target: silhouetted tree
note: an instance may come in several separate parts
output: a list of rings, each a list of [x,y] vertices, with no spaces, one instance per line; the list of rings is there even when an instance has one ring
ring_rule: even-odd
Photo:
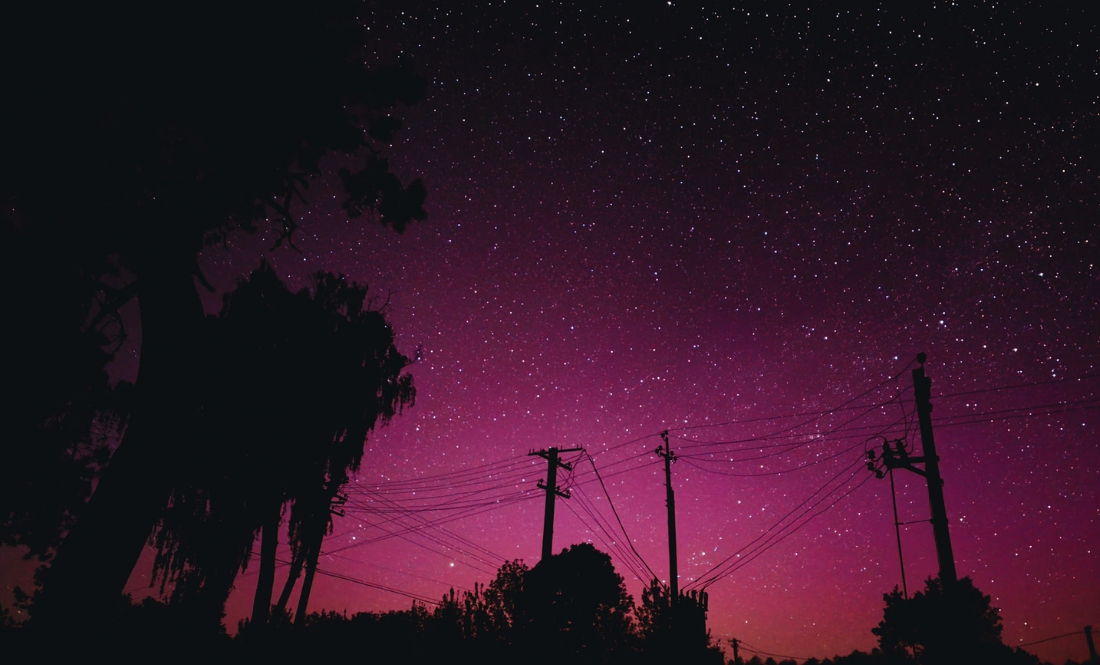
[[[524,614],[523,598],[525,586],[525,578],[530,570],[522,560],[513,560],[502,565],[493,580],[483,592],[486,608],[494,633],[500,635],[502,639],[509,642],[513,641],[516,630],[523,626],[526,621]]]
[[[639,635],[644,639],[648,640],[667,632],[671,625],[671,601],[669,589],[660,583],[657,579],[653,579],[642,591],[642,601],[635,611]]]
[[[365,155],[360,167],[342,170],[348,215],[368,213],[399,231],[411,220],[423,218],[424,188],[418,181],[403,188],[372,144],[388,140],[400,123],[389,111],[398,103],[420,99],[424,83],[402,68],[365,72],[359,2],[249,2],[228,4],[203,1],[142,6],[20,3],[6,9],[0,29],[0,58],[19,65],[6,72],[7,119],[0,130],[5,155],[0,176],[0,212],[7,228],[18,229],[49,248],[75,282],[75,293],[94,292],[103,275],[124,274],[124,283],[113,289],[103,305],[113,310],[135,296],[140,306],[141,356],[133,406],[124,437],[89,502],[60,547],[39,600],[40,620],[66,621],[100,616],[119,594],[171,490],[182,482],[179,455],[194,438],[192,430],[204,385],[197,343],[204,322],[194,280],[202,281],[195,258],[205,242],[218,242],[234,229],[254,230],[257,221],[274,220],[281,242],[296,228],[291,204],[320,170],[325,154]]]
[[[328,317],[316,319],[321,325],[314,337],[329,340],[321,349],[314,348],[309,367],[322,367],[324,372],[315,385],[325,388],[316,392],[315,414],[320,414],[318,437],[325,444],[319,449],[324,455],[315,458],[313,480],[307,480],[296,492],[291,508],[289,531],[291,550],[299,560],[305,551],[307,570],[296,619],[304,618],[308,596],[307,584],[313,578],[324,535],[330,530],[331,520],[329,505],[361,463],[367,434],[380,422],[385,424],[416,396],[411,376],[402,373],[411,361],[396,349],[393,334],[381,311],[366,308],[367,289],[332,275],[319,273],[315,278],[313,304]]]
[[[1005,646],[1001,640],[1002,623],[997,610],[991,606],[991,599],[976,588],[970,578],[963,578],[953,585],[946,586],[937,578],[928,578],[924,590],[916,592],[911,598],[904,598],[897,588],[884,596],[885,604],[883,619],[872,631],[878,638],[881,651],[892,662],[910,661],[923,664],[1004,663],[1039,663],[1037,658],[1023,651]]]
[[[635,608],[638,634],[642,642],[643,658],[646,662],[664,662],[670,659],[687,659],[693,662],[709,662],[721,664],[724,659],[720,647],[712,644],[709,633],[706,629],[706,613],[703,605],[704,601],[698,596],[683,593],[676,604],[672,603],[669,588],[655,579],[642,591],[642,603]]]
[[[521,619],[522,641],[526,651],[548,661],[566,658],[582,662],[607,662],[615,657],[625,657],[633,647],[632,599],[627,593],[621,576],[615,572],[609,556],[589,544],[581,543],[570,547],[542,561],[524,575],[523,586],[517,615]]]
[[[402,372],[410,361],[396,350],[392,333],[381,312],[366,307],[366,288],[325,272],[315,276],[313,289],[291,294],[268,264],[264,263],[226,297],[221,314],[208,320],[207,372],[212,384],[204,394],[196,441],[184,461],[194,466],[183,476],[191,482],[177,484],[157,534],[157,567],[165,581],[174,581],[177,602],[201,599],[199,610],[218,620],[237,569],[247,565],[256,533],[262,533],[260,572],[254,606],[253,627],[266,623],[271,601],[278,531],[285,504],[291,504],[290,542],[296,557],[310,547],[316,552],[330,523],[329,503],[361,462],[368,431],[391,418],[415,396],[410,376]],[[316,541],[303,542],[303,534],[316,535]]]
[[[288,466],[302,464],[302,457],[293,445],[304,445],[300,422],[291,422],[290,416],[305,412],[288,405],[289,398],[308,392],[301,390],[303,336],[298,325],[308,313],[265,263],[247,280],[241,280],[236,291],[226,295],[220,316],[208,318],[204,327],[203,372],[210,383],[202,395],[190,445],[177,462],[187,466],[173,487],[170,504],[163,514],[156,538],[158,555],[155,566],[165,582],[174,582],[174,601],[194,604],[196,611],[218,621],[237,569],[247,564],[256,532],[275,514],[276,527],[289,483]]]
[[[662,662],[673,656],[677,645],[673,633],[673,622],[670,589],[655,579],[642,590],[641,603],[634,609],[637,622],[637,629],[646,662]]]
[[[111,386],[105,368],[126,336],[118,316],[99,315],[104,294],[53,255],[48,246],[35,241],[31,230],[6,224],[2,231],[8,289],[4,297],[10,351],[5,362],[5,379],[9,388],[0,404],[0,417],[4,430],[0,440],[0,545],[27,547],[28,555],[47,562],[91,492],[94,479],[109,457],[109,447],[124,427],[130,385],[124,382]]]
[[[451,591],[432,613],[432,625],[433,643],[445,645],[439,657],[475,659],[482,663],[513,662],[522,654],[515,647],[522,642],[521,627],[525,625],[526,613],[523,606],[524,577],[530,571],[521,560],[504,563],[489,586],[475,584],[473,591],[465,591],[458,597]]]

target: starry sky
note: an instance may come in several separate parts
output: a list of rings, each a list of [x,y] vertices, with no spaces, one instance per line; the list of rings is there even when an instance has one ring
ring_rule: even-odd
[[[382,297],[406,355],[421,346],[415,406],[370,437],[362,470],[326,544],[311,607],[353,611],[407,609],[412,595],[429,599],[488,580],[503,560],[540,558],[546,463],[531,450],[576,447],[558,481],[573,497],[558,501],[554,550],[584,541],[608,552],[637,600],[644,577],[669,575],[663,468],[655,449],[668,429],[676,496],[681,587],[709,584],[711,633],[774,654],[824,657],[872,647],[885,593],[901,583],[890,483],[867,472],[864,453],[889,437],[920,451],[910,376],[918,352],[925,351],[956,566],[1001,608],[1006,643],[1021,644],[1100,624],[1100,354],[1098,350],[1098,39],[1095,11],[1024,3],[932,4],[816,3],[810,8],[774,3],[693,4],[643,1],[599,9],[559,2],[390,3],[363,13],[373,65],[408,58],[430,82],[426,101],[400,111],[406,126],[385,153],[401,177],[425,179],[430,219],[399,234],[342,216],[334,177],[313,183],[292,249],[273,250],[270,230],[203,251],[201,268],[220,292],[204,295],[208,309],[265,255],[293,288],[319,270],[342,272]],[[900,470],[894,477],[908,588],[916,589],[937,570],[924,479]],[[1029,647],[1054,662],[1087,655],[1082,635]],[[229,624],[249,613],[256,568],[249,566],[229,603]],[[131,590],[144,589],[149,570],[138,568]]]

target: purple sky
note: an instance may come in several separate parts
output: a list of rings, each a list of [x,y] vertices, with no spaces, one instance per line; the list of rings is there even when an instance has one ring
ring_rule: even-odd
[[[888,481],[871,479],[858,460],[885,435],[918,446],[908,364],[925,350],[951,532],[959,575],[969,575],[1003,613],[1005,642],[1016,645],[1100,624],[1100,483],[1098,399],[1097,51],[1096,22],[1063,8],[813,9],[764,12],[753,5],[718,11],[661,2],[595,13],[578,5],[495,3],[437,9],[419,2],[365,17],[379,62],[406,56],[431,80],[428,100],[401,112],[407,125],[386,153],[403,177],[424,177],[430,218],[399,236],[362,220],[344,221],[332,184],[314,185],[292,250],[265,252],[288,283],[299,288],[315,270],[341,271],[389,300],[388,313],[406,355],[422,345],[415,406],[372,437],[346,513],[326,543],[321,569],[431,598],[487,580],[503,559],[540,557],[545,463],[531,449],[583,446],[605,478],[606,494],[585,458],[559,480],[574,496],[558,503],[554,549],[585,541],[609,552],[637,600],[641,584],[592,515],[622,544],[611,502],[646,565],[667,579],[666,518],[658,433],[668,428],[674,452],[681,587],[752,542],[774,545],[710,586],[710,631],[772,653],[824,657],[872,647],[884,593],[901,584]],[[331,577],[318,577],[311,607],[353,611],[408,608],[409,598]],[[273,239],[269,232],[205,251],[201,265],[220,290],[254,267]],[[930,525],[901,527],[909,590],[937,571]],[[927,490],[918,475],[896,473],[900,520],[927,520]],[[1031,648],[1054,662],[1088,655],[1079,635]],[[231,622],[250,610],[255,571],[251,566],[230,602]],[[421,529],[374,543],[381,534],[416,525]],[[464,509],[484,511],[435,527]]]

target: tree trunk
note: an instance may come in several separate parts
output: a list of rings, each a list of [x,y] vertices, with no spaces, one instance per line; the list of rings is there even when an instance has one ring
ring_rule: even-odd
[[[302,571],[306,558],[307,548],[303,546],[293,560],[289,574],[278,601],[275,611],[275,615],[281,615],[286,609],[295,584]]]
[[[193,419],[193,408],[196,400],[199,335],[204,313],[189,270],[149,270],[141,275],[138,294],[141,326],[141,362],[135,390],[136,400],[125,435],[98,484],[94,495],[78,516],[73,529],[63,541],[36,600],[36,620],[44,624],[71,628],[112,613],[161,511],[168,499],[187,436],[186,428]]]
[[[303,623],[306,615],[309,597],[316,571],[320,551],[324,535],[324,530],[319,530],[313,544],[309,549],[308,561],[306,571],[294,621],[295,625]]]
[[[272,595],[273,591],[278,540],[278,532],[280,520],[280,507],[276,508],[264,523],[262,529],[262,534],[260,560],[260,566],[252,616],[252,626],[259,626],[267,623],[270,617]]]

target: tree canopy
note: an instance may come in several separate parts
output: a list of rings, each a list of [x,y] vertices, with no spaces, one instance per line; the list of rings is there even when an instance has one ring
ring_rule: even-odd
[[[191,266],[202,243],[270,217],[287,234],[295,228],[290,206],[320,171],[324,155],[367,153],[359,169],[347,171],[347,208],[354,213],[377,209],[380,221],[401,230],[410,220],[423,218],[423,185],[400,186],[372,145],[389,139],[401,123],[390,111],[397,103],[412,103],[423,97],[424,83],[405,66],[369,71],[364,66],[366,41],[358,21],[359,3],[338,0],[334,2],[157,3],[150,6],[20,3],[4,11],[5,60],[20,64],[8,69],[9,121],[3,129],[4,169],[0,189],[11,224],[48,229],[55,249],[93,275],[106,272],[111,259],[137,274],[164,264]]]
[[[195,439],[180,462],[190,466],[174,489],[156,537],[159,554],[156,565],[165,582],[173,582],[176,600],[203,598],[200,606],[218,620],[236,570],[248,564],[255,536],[262,528],[266,547],[263,554],[258,602],[266,615],[273,580],[263,574],[274,572],[274,545],[285,504],[290,504],[290,543],[295,554],[321,542],[303,542],[303,535],[322,536],[330,523],[330,502],[361,462],[368,431],[391,418],[415,398],[411,377],[403,371],[410,361],[395,348],[393,334],[381,311],[367,307],[367,289],[330,273],[317,273],[312,289],[291,293],[268,264],[262,263],[227,296],[220,314],[207,319],[204,357],[209,384],[203,394]]]
[[[953,584],[946,584],[938,578],[928,578],[924,589],[907,598],[896,588],[884,596],[885,605],[882,621],[871,631],[878,637],[880,649],[886,657],[894,661],[911,661],[922,664],[985,663],[1018,663],[1022,665],[1038,662],[1034,656],[1007,646],[1001,641],[1002,623],[999,613],[991,604],[991,598],[976,588],[970,578],[966,577]]]
[[[194,282],[206,283],[196,261],[203,244],[223,241],[229,233],[274,223],[278,243],[290,240],[296,224],[294,210],[314,178],[335,169],[344,184],[344,208],[349,216],[365,214],[400,231],[411,221],[424,218],[425,189],[419,179],[403,186],[378,150],[401,125],[394,108],[422,98],[425,84],[404,62],[369,70],[361,3],[339,0],[332,2],[156,3],[148,6],[20,3],[2,9],[0,53],[8,63],[6,121],[0,129],[0,219],[14,248],[10,279],[28,289],[17,301],[13,320],[34,322],[44,303],[60,300],[44,337],[79,353],[74,373],[56,363],[44,363],[40,383],[50,389],[34,397],[40,410],[5,445],[33,445],[44,421],[83,430],[106,412],[104,367],[111,353],[101,353],[103,324],[135,297],[140,311],[140,365],[133,395],[125,404],[126,429],[90,500],[74,521],[65,505],[45,511],[71,523],[45,580],[37,615],[72,624],[73,615],[100,616],[120,593],[173,487],[192,482],[180,457],[195,437],[205,383],[202,368],[203,313]],[[16,484],[17,498],[3,496],[5,542],[37,542],[40,550],[57,542],[27,517],[26,487]],[[41,465],[74,447],[61,442],[16,459],[20,467]],[[79,465],[70,477],[78,503],[87,493],[95,468]],[[57,267],[49,279],[27,279]],[[21,378],[35,370],[20,366]]]

